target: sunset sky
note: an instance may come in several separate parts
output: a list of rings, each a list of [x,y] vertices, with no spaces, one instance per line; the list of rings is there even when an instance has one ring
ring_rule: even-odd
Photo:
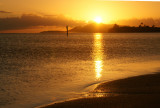
[[[160,20],[160,16],[159,12],[160,8],[160,2],[138,1],[118,1],[96,0],[13,0],[0,0],[0,32],[18,32],[16,31],[26,32],[30,31],[31,32],[38,32],[41,30],[50,30],[54,29],[57,30],[61,30],[63,29],[65,25],[69,23],[70,27],[74,27],[74,26],[83,24],[91,21],[95,21],[95,18],[100,17],[102,22],[107,24],[110,23],[118,23],[118,20],[121,20],[121,22],[126,22],[123,20],[127,20],[125,21],[136,19],[136,20],[141,19],[147,19],[151,21],[152,20],[156,20],[157,25],[159,25]],[[6,26],[10,26],[11,27],[6,27]]]

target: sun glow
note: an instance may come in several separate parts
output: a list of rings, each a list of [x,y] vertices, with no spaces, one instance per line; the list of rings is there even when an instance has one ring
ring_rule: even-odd
[[[102,18],[101,17],[97,17],[93,20],[97,23],[101,23],[102,22]]]

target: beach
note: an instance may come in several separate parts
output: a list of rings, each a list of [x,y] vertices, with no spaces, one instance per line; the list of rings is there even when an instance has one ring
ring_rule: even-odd
[[[54,103],[40,108],[156,108],[160,107],[160,102],[159,104],[160,96],[160,74],[159,72],[154,74],[143,75],[132,77],[116,80],[99,84],[91,93],[91,94],[95,94],[95,97],[82,98],[58,103]]]

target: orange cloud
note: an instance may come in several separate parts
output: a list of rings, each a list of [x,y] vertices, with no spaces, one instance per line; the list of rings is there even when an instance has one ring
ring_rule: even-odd
[[[0,13],[4,13],[4,14],[8,13],[12,13],[13,12],[3,11],[1,9]]]
[[[16,17],[4,18],[0,18],[0,31],[9,30],[16,30],[27,29],[34,28],[38,27],[37,28],[41,26],[53,26],[62,27],[68,25],[71,27],[83,24],[85,23],[82,21],[73,20],[62,15],[46,16],[41,16],[30,14],[25,14],[20,17]]]

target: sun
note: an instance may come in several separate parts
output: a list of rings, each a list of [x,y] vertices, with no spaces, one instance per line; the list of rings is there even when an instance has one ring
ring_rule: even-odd
[[[101,23],[102,22],[102,18],[101,17],[97,17],[93,20],[97,23]]]

